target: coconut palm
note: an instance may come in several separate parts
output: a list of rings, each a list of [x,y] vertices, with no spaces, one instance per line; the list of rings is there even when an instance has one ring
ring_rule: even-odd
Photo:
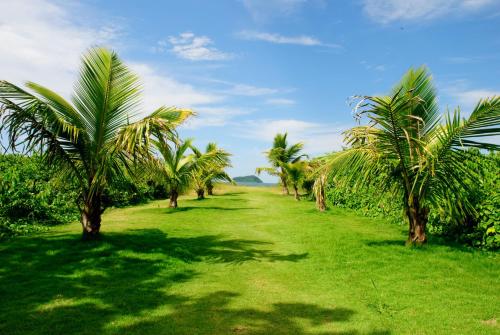
[[[226,181],[231,183],[235,183],[232,179],[224,170],[231,166],[230,158],[231,154],[220,148],[218,148],[216,143],[208,143],[204,153],[194,148],[193,150],[199,159],[204,155],[210,154],[214,156],[214,163],[208,165],[204,168],[197,171],[194,176],[194,181],[195,189],[197,193],[198,199],[204,199],[205,189],[206,189],[209,195],[213,195],[214,182],[219,181]]]
[[[156,159],[152,170],[158,178],[163,176],[169,186],[170,198],[169,208],[178,208],[178,196],[183,192],[190,188],[195,182],[195,178],[201,171],[215,165],[221,165],[225,157],[219,151],[209,152],[202,154],[192,145],[192,138],[184,141],[177,140],[171,141],[159,140],[153,142],[161,155],[162,159]]]
[[[101,223],[101,215],[104,210],[102,199],[104,188],[115,180],[123,177],[134,160],[150,158],[148,147],[150,137],[171,137],[176,127],[191,115],[191,111],[162,107],[145,117],[140,119],[141,86],[137,76],[124,65],[115,52],[102,48],[92,48],[83,56],[79,78],[69,101],[47,88],[29,81],[26,85],[31,92],[26,91],[7,81],[0,81],[0,114],[1,122],[0,131],[6,131],[8,135],[9,149],[16,150],[20,148],[28,152],[40,151],[48,164],[59,170],[60,175],[75,179],[79,185],[80,193],[77,203],[80,210],[84,238],[96,238],[99,234]]]
[[[287,180],[287,173],[284,165],[288,163],[296,163],[303,157],[308,156],[304,154],[300,154],[303,148],[303,143],[298,143],[288,146],[287,133],[282,134],[278,133],[274,138],[273,142],[273,146],[270,150],[266,152],[267,157],[272,167],[262,167],[256,169],[256,173],[259,174],[264,171],[271,175],[279,176],[283,189],[283,194],[289,195],[289,192]]]
[[[304,180],[306,172],[306,162],[299,161],[294,163],[286,163],[281,165],[286,174],[288,182],[293,186],[295,200],[299,201],[300,197],[298,189],[301,182]]]
[[[408,70],[389,96],[362,97],[356,108],[356,115],[360,118],[364,116],[368,118],[368,124],[355,127],[345,133],[350,148],[332,156],[328,166],[335,178],[353,183],[357,187],[372,183],[378,183],[382,193],[384,189],[401,198],[409,224],[408,242],[419,244],[426,242],[426,226],[431,208],[443,208],[450,199],[456,199],[455,207],[465,215],[474,210],[467,198],[461,195],[469,193],[468,189],[474,184],[469,181],[479,181],[475,172],[462,163],[466,158],[466,148],[473,147],[484,149],[498,150],[500,145],[486,142],[486,137],[500,134],[500,97],[487,98],[479,101],[468,118],[462,118],[459,108],[442,116],[438,111],[438,104],[431,76],[425,67]]]

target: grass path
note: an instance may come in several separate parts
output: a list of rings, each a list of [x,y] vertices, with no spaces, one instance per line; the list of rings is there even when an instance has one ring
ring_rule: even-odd
[[[498,254],[473,251],[431,242],[428,247],[417,249],[404,248],[404,228],[334,209],[326,213],[318,213],[311,202],[296,203],[291,197],[283,197],[270,188],[228,187],[223,194],[201,201],[182,198],[178,210],[167,209],[165,200],[145,205],[108,211],[103,219],[103,240],[89,243],[79,241],[80,228],[77,224],[57,228],[46,234],[16,239],[0,244],[0,334],[323,334],[500,334],[500,262]]]

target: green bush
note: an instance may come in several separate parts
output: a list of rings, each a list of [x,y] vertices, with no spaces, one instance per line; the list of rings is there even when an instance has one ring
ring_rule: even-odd
[[[469,194],[456,195],[459,196],[467,196],[473,204],[474,212],[467,216],[460,215],[456,210],[456,205],[453,201],[439,209],[430,212],[429,225],[430,231],[458,241],[464,243],[478,247],[482,247],[490,249],[500,249],[500,182],[499,178],[500,164],[500,153],[481,154],[478,150],[469,150],[469,158],[462,164],[466,164],[469,170],[478,174],[480,183],[473,183],[473,191]],[[472,183],[470,180],[465,182]]]
[[[75,201],[78,197],[78,191],[72,181],[58,179],[58,173],[48,168],[41,158],[36,156],[28,156],[13,154],[0,155],[0,238],[45,230],[52,225],[72,222],[79,219],[79,212]],[[133,180],[129,177],[119,182],[116,182],[106,189],[103,198],[103,206],[108,207],[120,207],[142,203],[152,199],[163,199],[167,197],[167,188],[163,182],[145,179]]]
[[[68,222],[78,218],[78,212],[75,202],[77,195],[71,183],[57,179],[52,171],[37,157],[31,157],[10,154],[8,155],[0,155],[0,237],[22,234],[29,232],[42,230],[50,225]]]
[[[365,186],[362,190],[354,188],[352,184],[337,183],[330,181],[327,186],[325,191],[328,205],[338,207],[351,209],[362,215],[372,217],[383,217],[394,223],[401,224],[405,222],[403,216],[401,199],[396,199],[387,192],[383,191],[373,186]]]

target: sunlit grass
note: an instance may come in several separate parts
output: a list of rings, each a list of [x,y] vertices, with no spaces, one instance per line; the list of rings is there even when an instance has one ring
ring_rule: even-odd
[[[45,234],[6,241],[0,247],[0,334],[480,334],[498,334],[500,330],[497,321],[500,317],[500,262],[497,254],[450,246],[431,239],[429,247],[411,249],[404,246],[405,228],[358,216],[336,209],[323,213],[317,212],[310,201],[295,202],[291,197],[282,197],[275,188],[249,188],[224,186],[224,193],[199,202],[187,196],[181,199],[177,210],[167,208],[167,201],[158,201],[142,206],[112,210],[104,215],[102,241],[81,242],[78,223],[58,228]]]

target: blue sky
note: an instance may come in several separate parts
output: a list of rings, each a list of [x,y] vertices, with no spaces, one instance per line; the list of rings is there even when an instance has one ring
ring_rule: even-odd
[[[16,83],[31,80],[48,86],[68,96],[77,72],[80,54],[91,45],[105,45],[117,50],[122,58],[142,77],[144,84],[144,111],[163,105],[193,108],[199,115],[180,130],[183,137],[195,137],[195,143],[203,147],[208,141],[214,141],[234,154],[232,176],[254,174],[255,167],[267,164],[263,155],[276,132],[288,131],[292,141],[304,141],[307,154],[316,155],[341,148],[342,140],[341,131],[355,124],[347,100],[354,94],[385,94],[409,67],[426,64],[433,73],[443,109],[459,106],[469,112],[479,98],[500,93],[500,0],[366,0],[344,1],[309,0],[161,1],[38,1],[2,1],[0,24],[0,77]]]

